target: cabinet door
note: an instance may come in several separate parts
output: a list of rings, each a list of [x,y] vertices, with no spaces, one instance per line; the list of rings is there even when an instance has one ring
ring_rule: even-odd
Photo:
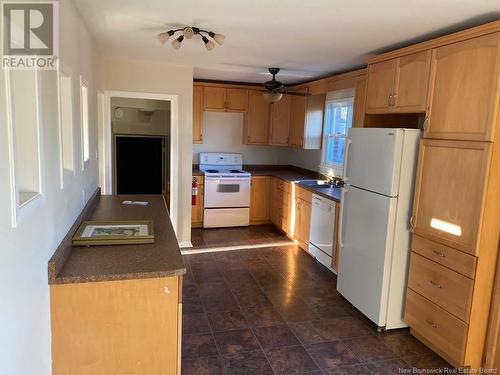
[[[244,89],[230,89],[228,88],[226,92],[226,111],[231,112],[246,112],[248,107],[248,90]]]
[[[321,149],[324,114],[326,98],[326,94],[315,94],[307,97],[306,119],[304,133],[303,149]]]
[[[368,70],[367,92],[365,113],[386,113],[392,110],[391,105],[392,95],[394,91],[397,63],[397,58],[379,63],[369,65]]]
[[[244,144],[252,144],[263,145],[268,144],[269,125],[270,105],[264,98],[261,91],[249,91],[249,106],[248,111],[245,117],[244,130]]]
[[[191,221],[192,227],[203,227],[204,193],[204,186],[202,183],[203,177],[199,176],[195,176],[198,182],[198,194],[196,200],[196,204],[191,206]]]
[[[270,176],[253,176],[251,184],[251,191],[250,214],[250,220],[251,224],[263,223],[269,221],[269,209],[270,187]]]
[[[270,140],[269,144],[273,145],[284,146],[288,146],[289,135],[290,119],[291,103],[291,99],[289,95],[283,95],[282,99],[277,102],[272,104],[271,114],[270,129]]]
[[[299,242],[307,247],[309,243],[310,230],[311,212],[311,204],[303,200],[300,200],[300,216],[298,232],[298,238],[297,238]]]
[[[352,127],[363,127],[364,119],[365,106],[366,86],[366,78],[356,83],[355,90],[354,106],[353,123]]]
[[[481,140],[486,141],[493,140],[493,127],[497,119],[499,72],[500,47],[499,39],[500,33],[494,33],[437,48],[433,51],[431,69],[431,78],[429,90],[430,111],[424,137],[429,138],[466,140]]]
[[[289,137],[289,146],[296,147],[303,147],[304,141],[304,131],[306,116],[307,98],[304,96],[291,96],[290,122]]]
[[[426,238],[445,244],[473,255],[477,255],[478,239],[485,192],[486,180],[491,152],[491,144],[482,142],[466,142],[423,139],[421,142],[419,154],[419,163],[415,188],[413,221],[414,233]]]
[[[203,138],[202,134],[203,130],[203,109],[202,105],[203,101],[203,88],[199,86],[194,86],[193,89],[193,143],[203,143]]]
[[[216,87],[203,87],[203,109],[206,111],[225,111],[226,107],[226,88]]]
[[[427,99],[431,56],[431,50],[404,56],[398,59],[394,97],[394,112],[405,113],[414,112],[425,112]]]

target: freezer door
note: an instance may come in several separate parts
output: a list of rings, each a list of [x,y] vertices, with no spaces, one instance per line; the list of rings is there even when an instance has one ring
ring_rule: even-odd
[[[386,319],[391,262],[397,204],[397,199],[349,186],[345,192],[342,202],[342,214],[337,288],[340,293],[373,322],[382,327],[386,325]]]
[[[385,195],[390,196],[398,196],[399,175],[404,135],[403,129],[377,128],[351,128],[348,133],[348,146],[346,147],[344,171],[344,179],[348,184]]]

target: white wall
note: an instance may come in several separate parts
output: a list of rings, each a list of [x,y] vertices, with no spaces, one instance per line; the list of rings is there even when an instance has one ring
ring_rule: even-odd
[[[191,233],[191,205],[192,151],[192,111],[193,67],[145,61],[117,59],[110,58],[104,60],[103,71],[104,89],[111,91],[122,91],[178,95],[179,101],[179,170],[171,172],[174,177],[179,179],[179,188],[177,222],[178,227],[177,235],[179,242],[190,241]]]
[[[51,346],[47,262],[83,207],[83,194],[89,195],[98,185],[98,167],[96,157],[97,137],[96,90],[98,86],[97,70],[99,55],[94,43],[71,0],[59,1],[60,23],[60,56],[66,67],[70,68],[73,78],[73,88],[75,115],[73,120],[76,173],[66,179],[64,189],[60,188],[58,132],[57,75],[56,71],[42,71],[40,79],[40,89],[41,177],[42,195],[24,208],[16,228],[12,228],[11,216],[9,158],[8,139],[6,121],[5,80],[2,70],[0,76],[0,325],[0,373],[7,375],[49,375],[51,371]],[[79,77],[81,73],[89,84],[90,95],[89,99],[90,115],[91,155],[90,163],[85,171],[81,171],[81,158]]]
[[[288,164],[296,166],[314,171],[319,172],[319,166],[321,162],[321,150],[306,150],[294,148],[288,148],[287,154],[282,155],[280,164]]]
[[[243,164],[280,164],[282,158],[285,151],[284,147],[256,146],[243,144],[243,114],[239,113],[211,112],[204,112],[203,116],[203,144],[197,144],[193,145],[193,162],[197,165],[199,161],[198,154],[201,152],[226,152],[239,153],[243,154]]]

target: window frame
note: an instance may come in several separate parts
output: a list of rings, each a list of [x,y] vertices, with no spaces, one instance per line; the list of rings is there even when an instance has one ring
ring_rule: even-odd
[[[90,154],[90,130],[89,107],[89,89],[88,85],[81,75],[80,78],[80,114],[81,136],[81,146],[82,166],[82,170],[86,169],[90,162],[91,157]]]
[[[341,139],[346,139],[348,129],[353,127],[355,94],[354,88],[347,89],[328,92],[325,102],[325,111],[323,129],[320,171],[324,174],[337,177],[342,177],[344,162],[340,163],[331,163],[327,162],[328,147],[330,138]],[[349,125],[347,126],[345,134],[332,134],[332,132],[327,132],[328,126],[328,106],[333,103],[345,102],[350,101],[352,105],[351,120]]]
[[[58,68],[58,78],[57,82],[58,88],[58,106],[59,132],[60,176],[60,185],[61,189],[64,188],[64,180],[67,176],[75,173],[74,138],[74,120],[73,116],[74,110],[74,90],[73,77],[70,69],[65,66],[61,61],[59,61]],[[64,101],[68,99],[63,98],[63,80],[69,85],[69,95],[70,93],[69,103]],[[64,103],[69,104],[70,108],[64,108]],[[63,116],[64,113],[68,113],[70,116]]]

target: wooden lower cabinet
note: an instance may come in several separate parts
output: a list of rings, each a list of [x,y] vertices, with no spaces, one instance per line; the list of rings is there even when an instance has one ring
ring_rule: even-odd
[[[295,225],[294,238],[297,242],[300,247],[308,251],[310,231],[311,211],[311,202],[300,198],[296,198],[296,202],[295,207],[296,207],[295,216]]]
[[[172,277],[50,285],[51,322],[52,334],[52,367],[54,375],[73,375],[143,374],[180,374],[180,353],[182,309],[179,287],[182,282],[182,277]]]
[[[203,176],[193,176],[194,179],[196,179],[198,186],[198,192],[196,200],[196,204],[191,206],[191,228],[198,228],[203,227],[203,222],[204,200],[204,186],[203,182],[204,182]]]
[[[500,259],[499,257],[497,265],[495,286],[490,314],[486,347],[484,367],[487,368],[500,368]]]
[[[252,176],[251,185],[250,214],[250,225],[265,224],[269,222],[269,217],[270,207],[269,203],[271,194],[270,191],[271,186],[270,182],[271,180],[270,176]]]
[[[412,290],[408,288],[406,299],[405,316],[405,320],[411,328],[413,334],[440,355],[454,365],[463,363],[464,359],[467,336],[468,325],[467,324]]]

